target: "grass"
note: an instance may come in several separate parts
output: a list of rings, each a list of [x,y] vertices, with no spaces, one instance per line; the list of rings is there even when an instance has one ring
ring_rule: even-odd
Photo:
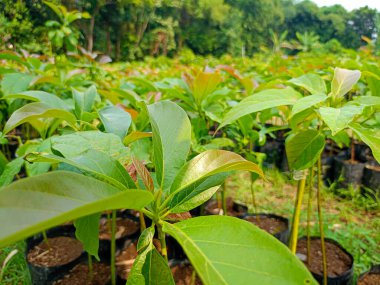
[[[2,249],[0,249],[0,285],[27,285],[31,284],[30,281],[29,272],[27,269],[27,265],[25,261],[24,253],[24,249],[25,245],[23,241],[13,246]],[[14,250],[18,251],[11,257],[9,258],[4,267],[4,260],[14,252]]]
[[[333,193],[340,192],[343,190],[324,187],[322,198],[323,215],[325,236],[336,240],[352,254],[354,258],[354,267],[356,276],[363,272],[367,271],[372,265],[380,263],[380,203],[362,195],[350,189],[346,189],[345,193],[351,193],[351,195],[345,195],[345,199]],[[254,183],[255,195],[257,207],[256,212],[273,213],[289,218],[291,220],[296,193],[296,183],[289,177],[276,170],[269,169],[265,172],[267,177],[267,181],[259,180]],[[250,189],[250,178],[248,173],[239,173],[229,179],[227,183],[229,194],[239,200],[250,205],[252,200]],[[302,207],[300,226],[300,236],[306,235],[307,217],[307,193],[305,195]],[[316,201],[314,198],[311,222],[311,235],[319,235],[319,229],[316,205]],[[313,197],[316,197],[315,188]],[[252,206],[249,210],[253,211]]]
[[[352,189],[345,189],[345,199],[341,198],[332,192],[342,192],[342,189],[332,189],[325,188],[323,192],[323,199],[325,236],[336,240],[341,244],[354,256],[356,276],[369,269],[371,265],[380,263],[380,206],[379,201],[374,201],[359,194]],[[258,212],[275,213],[291,219],[296,192],[296,184],[290,177],[276,170],[269,169],[265,172],[267,176],[267,181],[259,180],[255,182],[254,186]],[[13,249],[19,251],[7,262],[0,280],[0,285],[12,285],[16,284],[29,285],[30,280],[24,256],[24,243],[19,243],[14,246],[0,250],[0,266]],[[249,173],[240,173],[231,177],[227,182],[228,191],[230,195],[243,202],[251,205],[250,182]],[[312,235],[319,235],[316,207],[314,200],[311,228]],[[306,196],[303,204],[300,225],[300,236],[305,235],[306,223]]]

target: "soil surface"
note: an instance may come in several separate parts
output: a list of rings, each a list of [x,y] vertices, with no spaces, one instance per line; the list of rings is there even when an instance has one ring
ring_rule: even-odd
[[[176,285],[190,285],[192,284],[197,285],[201,285],[203,284],[197,275],[196,277],[195,275],[195,281],[193,284],[192,281],[194,268],[189,264],[179,264],[175,266],[171,268],[171,269],[174,279]]]
[[[329,277],[336,277],[341,275],[345,272],[351,268],[353,262],[350,257],[340,248],[336,245],[326,240],[325,242],[327,259],[327,269]],[[321,248],[321,243],[319,239],[311,239],[311,249],[310,255],[311,259],[308,265],[306,261],[304,262],[311,272],[321,275],[323,275],[322,255]],[[297,252],[307,256],[307,239],[302,239],[298,241]]]
[[[126,218],[117,218],[116,223],[116,236],[115,234],[116,239],[122,238],[128,236],[129,236],[135,233],[139,230],[139,224],[136,222],[130,219]],[[101,219],[100,223],[99,234],[99,239],[104,240],[111,240],[111,231],[110,227],[109,220],[105,219]]]
[[[358,281],[358,285],[379,285],[380,283],[380,274],[368,274],[363,277],[363,278]]]
[[[280,232],[285,231],[287,228],[286,223],[281,220],[272,217],[264,216],[248,216],[244,218],[244,219],[254,224],[263,230],[273,235]]]
[[[68,263],[80,257],[83,251],[83,247],[80,241],[70,237],[57,237],[53,238],[48,238],[48,244],[43,241],[28,252],[27,258],[28,262],[34,265],[39,266],[50,267],[63,265]]]
[[[218,205],[218,201],[216,200],[210,200],[212,201],[208,202],[205,208],[205,210],[206,214],[213,215],[221,215],[224,213],[223,212],[222,208],[219,208]],[[230,197],[229,196],[226,200],[227,214],[230,216],[234,216],[234,217],[243,215],[246,212],[239,212],[234,210],[233,207],[233,199]]]
[[[110,270],[110,266],[102,263],[93,263],[93,275],[91,280],[89,275],[88,264],[78,264],[62,279],[54,282],[53,285],[104,285],[108,283],[111,279]]]
[[[127,280],[129,273],[131,270],[136,257],[138,256],[136,245],[135,243],[132,243],[125,249],[116,257],[116,267],[117,273],[121,279],[126,280]]]

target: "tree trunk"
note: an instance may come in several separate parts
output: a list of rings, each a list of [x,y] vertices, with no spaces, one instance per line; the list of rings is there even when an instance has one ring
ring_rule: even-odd
[[[87,50],[90,52],[92,52],[93,48],[94,36],[95,18],[98,13],[100,8],[99,5],[98,0],[94,10],[93,14],[90,20],[89,31],[88,35],[88,39]]]
[[[107,23],[106,32],[106,54],[110,56],[111,56],[112,50],[111,36],[109,23]]]

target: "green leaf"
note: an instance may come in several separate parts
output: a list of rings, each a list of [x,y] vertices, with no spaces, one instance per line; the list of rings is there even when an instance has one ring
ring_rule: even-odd
[[[0,248],[52,227],[77,218],[103,211],[126,208],[139,210],[153,200],[152,194],[147,191],[135,190],[126,190],[122,191],[110,185],[93,178],[71,172],[59,171],[52,172],[20,180],[5,187],[0,190],[0,223],[2,227],[0,234]]]
[[[341,108],[321,107],[319,110],[321,116],[324,121],[332,132],[332,136],[336,134],[347,127],[349,123],[351,123],[355,117],[363,113],[364,106],[359,106],[347,104]]]
[[[134,263],[130,273],[127,281],[127,285],[175,285],[171,271],[167,262],[158,252],[151,243],[142,253],[138,255]]]
[[[306,169],[313,165],[314,165],[324,148],[325,144],[325,140],[324,136],[315,130],[307,130],[298,133],[294,135],[287,138],[285,144],[288,161],[290,168],[296,170],[301,170]]]
[[[340,98],[344,96],[347,92],[351,90],[353,86],[357,83],[361,76],[361,72],[358,70],[351,70],[339,68],[335,68],[334,71],[334,77],[332,81],[331,88],[331,93],[333,97]]]
[[[294,105],[302,96],[292,88],[288,87],[284,89],[268,89],[252,95],[244,99],[238,104],[231,109],[225,116],[223,120],[218,129],[223,127],[248,114],[257,112],[276,107],[287,105]]]
[[[369,129],[364,127],[357,123],[351,123],[349,126],[359,137],[361,140],[371,148],[374,157],[380,164],[380,131],[376,129]]]
[[[227,216],[208,216],[190,219],[174,224],[164,223],[163,230],[174,237],[181,245],[196,271],[205,285],[223,284],[234,285],[259,284],[284,285],[289,284],[317,284],[311,274],[298,258],[289,251],[287,247],[270,235],[247,221]]]
[[[380,97],[372,96],[357,96],[359,97],[355,97],[353,103],[358,104],[365,106],[374,106],[379,107],[380,105]]]
[[[137,247],[137,251],[139,252],[144,249],[150,244],[152,244],[155,232],[155,227],[153,226],[146,228],[141,234],[138,241]]]
[[[51,138],[52,144],[52,149],[61,153],[64,157],[68,158],[77,157],[91,149],[104,152],[116,159],[120,159],[126,155],[126,148],[119,137],[113,134],[107,133],[103,133],[99,131],[87,131],[85,132],[77,132],[72,134],[60,136],[53,137]]]
[[[96,258],[99,261],[98,251],[99,247],[99,225],[100,213],[95,213],[95,214],[79,218],[75,220],[74,225],[76,229],[75,234],[77,239],[82,242],[85,251]]]
[[[132,119],[129,113],[117,107],[113,106],[109,106],[102,109],[98,112],[105,129],[107,133],[112,133],[119,136],[122,140],[125,137],[131,124]]]
[[[141,178],[146,189],[147,190],[151,192],[154,192],[154,183],[150,173],[143,163],[138,160],[134,158],[133,157],[132,161],[137,173],[140,177]]]
[[[328,98],[327,95],[320,93],[318,94],[312,95],[304,97],[297,101],[293,106],[290,117],[292,117],[312,107],[316,107],[319,104],[323,102]]]
[[[31,82],[34,78],[35,77],[34,75],[19,73],[8,73],[10,74],[5,74],[1,83],[1,90],[3,93],[5,95],[17,93],[27,90]]]
[[[264,175],[261,169],[256,164],[246,160],[239,155],[229,151],[221,150],[209,150],[198,155],[184,165],[178,173],[170,189],[170,193],[178,192],[203,179],[219,173],[241,170],[254,172],[263,177]]]
[[[55,95],[53,94],[42,91],[25,91],[15,94],[11,94],[4,96],[5,99],[18,98],[33,101],[41,102],[53,108],[66,110],[70,109],[68,105],[61,99]]]
[[[108,183],[121,190],[129,188],[133,189],[137,187],[128,173],[121,164],[106,153],[90,149],[86,152],[76,157],[72,157],[68,159],[53,154],[43,153],[31,153],[27,155],[25,159],[30,162],[66,163],[81,170],[86,174],[93,176],[95,178]]]
[[[327,91],[326,85],[324,80],[319,76],[315,74],[306,74],[296,78],[294,78],[288,81],[290,82],[305,89],[311,93],[313,94],[316,93],[326,93]]]
[[[0,187],[5,186],[11,183],[16,175],[17,174],[19,173],[24,163],[24,158],[23,160],[22,156],[11,161],[7,164],[6,165],[0,177]]]
[[[80,92],[72,88],[72,92],[75,105],[75,113],[77,117],[81,119],[84,113],[87,112],[91,112],[92,108],[94,104],[97,93],[96,87],[95,86],[91,86],[84,92]]]
[[[14,112],[6,123],[4,129],[4,135],[16,127],[22,124],[27,122],[31,123],[32,121],[36,121],[42,118],[52,118],[64,120],[73,125],[76,123],[76,119],[73,114],[65,110],[61,109],[53,108],[43,103],[39,102],[34,102],[36,103],[31,103],[24,106]]]
[[[126,145],[128,145],[140,139],[151,137],[152,137],[152,133],[148,132],[144,132],[134,131],[125,137],[123,143]]]
[[[189,86],[190,90],[191,90],[196,103],[199,107],[201,105],[202,101],[204,101],[206,97],[215,91],[218,85],[222,80],[221,74],[217,72],[201,71],[195,77],[192,81],[188,81],[187,83]]]
[[[163,101],[148,106],[153,135],[153,158],[157,176],[157,180],[163,191],[168,190],[179,170],[186,161],[190,149],[191,139],[191,126],[190,121],[184,110],[174,103],[169,101]]]

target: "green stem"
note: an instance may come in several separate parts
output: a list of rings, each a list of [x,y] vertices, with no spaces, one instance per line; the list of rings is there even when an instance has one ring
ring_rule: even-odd
[[[49,251],[51,249],[49,241],[47,236],[46,231],[42,231],[42,234],[44,242],[47,244]]]
[[[161,244],[161,253],[164,258],[168,261],[167,250],[165,234],[162,229],[162,225],[159,223],[157,223],[158,236]]]
[[[89,277],[89,281],[92,281],[93,277],[93,270],[92,257],[89,253],[88,256],[88,263]]]
[[[192,273],[190,285],[195,285],[196,276],[196,272],[194,268],[193,267],[193,272]]]
[[[255,216],[257,213],[257,207],[254,188],[253,186],[254,184],[252,177],[251,178],[251,187],[250,187],[252,199],[252,204],[254,211]]]
[[[321,160],[320,156],[317,163],[318,165],[318,169],[317,176],[318,180],[317,185],[317,205],[318,211],[319,227],[320,231],[321,249],[322,253],[323,271],[323,285],[327,285],[327,264],[326,253],[324,235],[323,223],[323,219],[321,205],[321,194],[322,182],[321,175],[322,169],[321,164]]]
[[[222,186],[221,197],[222,203],[223,215],[227,215],[228,214],[227,211],[226,194],[226,186],[224,182]]]
[[[139,213],[140,227],[141,234],[146,228],[146,225],[143,212],[141,210]]]
[[[306,228],[307,234],[307,264],[309,264],[310,258],[310,230],[311,210],[312,195],[313,187],[314,169],[313,165],[310,169],[310,173],[308,185],[308,193],[307,212],[307,230]]]
[[[292,253],[295,254],[296,252],[298,235],[299,225],[300,215],[301,211],[302,199],[303,198],[306,181],[306,180],[307,179],[303,178],[298,182],[297,195],[295,203],[295,210],[294,210],[292,226],[290,242],[289,246]]]
[[[116,212],[114,209],[112,212],[111,235],[111,283],[112,285],[116,285],[116,271],[115,262],[116,244]]]

